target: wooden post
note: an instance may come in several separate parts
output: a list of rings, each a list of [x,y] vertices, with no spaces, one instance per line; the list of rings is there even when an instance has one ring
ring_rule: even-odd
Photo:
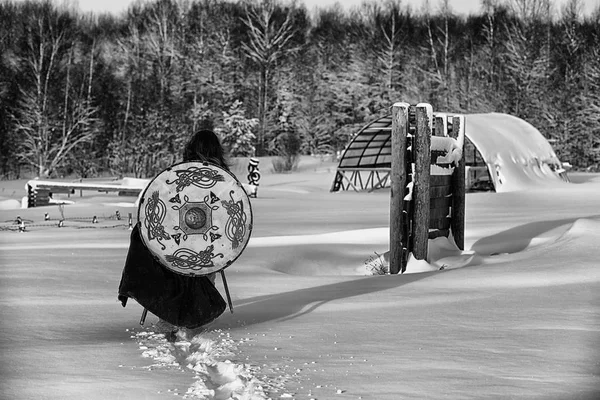
[[[466,199],[465,194],[466,190],[465,177],[465,158],[463,153],[458,164],[455,168],[452,177],[452,186],[451,225],[451,229],[456,245],[460,250],[464,250],[465,220],[465,211]],[[465,131],[465,116],[453,116],[451,137],[456,138],[464,153]]]
[[[410,105],[407,103],[396,103],[392,106],[391,159],[391,185],[390,208],[390,274],[397,274],[404,269],[402,263],[402,236],[403,200],[405,196],[406,183],[406,162],[405,158],[407,146],[408,122],[408,114]]]
[[[31,185],[28,184],[26,185],[27,189],[27,208],[30,208],[35,207],[35,191]]]
[[[416,106],[416,113],[417,127],[413,144],[415,157],[415,173],[413,191],[414,207],[414,226],[413,249],[413,255],[416,259],[423,260],[427,259],[429,226],[430,214],[430,184],[431,134],[433,122],[433,112],[431,104],[421,103]]]
[[[444,115],[444,117],[440,116],[436,116],[435,119],[435,136],[443,137],[447,137],[448,135],[447,119]]]

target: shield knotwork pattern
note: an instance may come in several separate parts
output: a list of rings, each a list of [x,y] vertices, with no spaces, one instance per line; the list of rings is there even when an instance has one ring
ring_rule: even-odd
[[[248,243],[252,229],[252,211],[249,199],[241,184],[229,171],[207,162],[183,162],[175,165],[163,171],[153,179],[143,193],[138,210],[138,219],[146,229],[141,230],[143,242],[158,260],[166,267],[178,273],[186,275],[205,275],[226,268],[238,258]]]

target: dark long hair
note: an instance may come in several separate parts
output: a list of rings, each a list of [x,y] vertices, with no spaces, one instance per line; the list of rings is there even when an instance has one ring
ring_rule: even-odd
[[[207,161],[215,164],[225,169],[229,169],[229,165],[225,158],[224,150],[217,135],[212,130],[199,130],[190,138],[185,147],[183,153],[183,161]]]

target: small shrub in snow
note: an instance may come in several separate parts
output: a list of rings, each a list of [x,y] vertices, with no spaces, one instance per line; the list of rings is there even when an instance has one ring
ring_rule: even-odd
[[[389,273],[389,269],[385,262],[384,256],[374,252],[376,256],[370,256],[365,262],[368,271],[373,275],[385,275]]]

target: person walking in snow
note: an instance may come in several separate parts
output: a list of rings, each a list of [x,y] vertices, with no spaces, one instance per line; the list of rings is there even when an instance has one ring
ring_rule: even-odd
[[[143,243],[140,234],[139,222],[132,230],[129,249],[118,290],[118,299],[125,308],[128,298],[132,298],[159,318],[158,326],[174,331],[182,327],[190,329],[198,328],[211,322],[220,316],[226,308],[226,303],[214,284],[215,280],[215,273],[199,276],[182,275],[168,269],[155,258]],[[216,134],[209,130],[199,130],[188,140],[183,152],[183,162],[210,162],[228,171],[229,167],[225,159],[224,150]]]

